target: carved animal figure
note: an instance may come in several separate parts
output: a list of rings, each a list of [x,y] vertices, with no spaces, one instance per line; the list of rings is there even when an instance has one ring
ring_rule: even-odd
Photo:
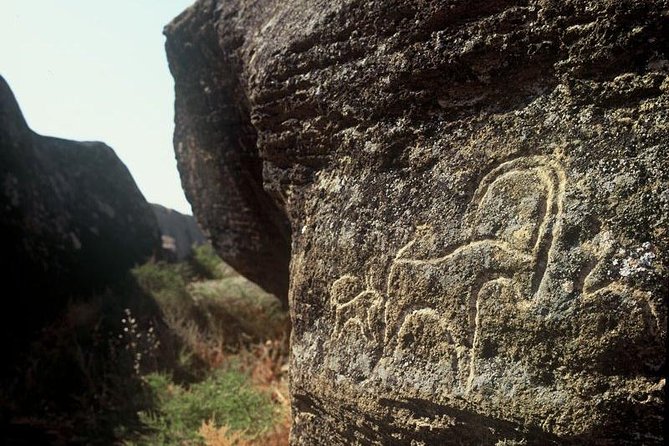
[[[331,288],[331,300],[335,316],[332,338],[336,339],[344,333],[348,328],[356,327],[364,338],[371,343],[379,343],[380,339],[379,323],[382,319],[381,315],[384,300],[380,293],[372,289],[362,290],[362,283],[357,277],[346,275],[335,281]]]
[[[561,169],[546,156],[519,158],[502,164],[485,176],[473,196],[471,204],[463,223],[464,242],[447,248],[442,256],[425,258],[417,239],[400,250],[391,268],[387,282],[388,300],[385,307],[385,346],[388,355],[397,347],[398,333],[407,331],[403,326],[412,313],[427,308],[434,309],[446,323],[454,343],[469,349],[475,349],[480,322],[480,296],[490,294],[491,289],[509,288],[517,298],[530,298],[540,292],[549,260],[551,247],[559,228],[564,182],[564,175]]]

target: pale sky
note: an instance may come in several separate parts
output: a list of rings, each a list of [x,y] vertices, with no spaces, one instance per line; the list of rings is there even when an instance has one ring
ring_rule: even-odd
[[[162,204],[182,212],[191,213],[190,207],[182,192],[172,145],[174,102],[173,81],[168,69],[164,48],[163,26],[191,4],[192,0],[0,0],[0,71],[14,92],[29,125],[37,133],[69,139],[102,141],[111,146],[128,167],[140,189],[148,201]]]

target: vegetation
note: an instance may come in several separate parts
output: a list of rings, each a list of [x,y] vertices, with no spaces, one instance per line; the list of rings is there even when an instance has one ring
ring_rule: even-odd
[[[125,285],[93,299],[72,302],[61,318],[45,329],[27,356],[24,375],[9,395],[0,395],[0,400],[14,402],[9,407],[18,416],[11,422],[28,425],[37,432],[48,432],[48,436],[35,436],[35,443],[100,444],[206,446],[286,445],[288,441],[289,413],[287,390],[287,316],[275,298],[241,277],[218,258],[209,246],[197,248],[189,261],[176,264],[152,261],[135,269]]]
[[[190,262],[181,264],[149,263],[133,270],[139,286],[155,299],[161,309],[166,323],[178,340],[177,362],[174,373],[156,372],[143,377],[155,401],[152,410],[139,411],[139,419],[148,430],[138,439],[129,440],[127,444],[196,445],[215,445],[287,444],[288,416],[286,373],[287,341],[287,317],[276,298],[240,276],[217,257],[210,246],[203,246],[196,249]]]
[[[198,445],[204,442],[199,430],[204,422],[214,426],[223,426],[232,431],[237,431],[252,439],[257,438],[266,433],[273,427],[277,410],[268,394],[253,386],[248,376],[241,371],[233,368],[214,370],[205,380],[186,387],[175,383],[169,375],[162,373],[154,373],[146,376],[146,380],[158,400],[155,410],[140,413],[141,419],[152,432],[145,440],[148,444],[158,444],[168,446]]]
[[[223,364],[223,359],[231,353],[240,352],[252,345],[286,337],[288,317],[275,297],[239,275],[216,256],[211,248],[205,245],[196,249],[191,263],[172,264],[157,262],[148,263],[134,270],[134,274],[141,288],[158,302],[165,321],[183,345],[179,355],[182,365],[194,371],[203,365],[209,368],[215,368]]]

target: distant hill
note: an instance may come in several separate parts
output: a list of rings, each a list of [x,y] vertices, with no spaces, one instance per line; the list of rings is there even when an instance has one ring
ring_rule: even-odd
[[[163,252],[173,260],[182,260],[189,256],[192,252],[193,246],[198,246],[207,243],[207,239],[198,225],[194,217],[190,215],[186,215],[174,210],[158,204],[151,204],[151,207],[156,217],[161,235]]]

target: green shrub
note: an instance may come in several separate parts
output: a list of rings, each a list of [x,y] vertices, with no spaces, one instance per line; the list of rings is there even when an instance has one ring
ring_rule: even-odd
[[[271,429],[278,415],[270,396],[252,387],[248,377],[241,372],[232,368],[216,370],[205,380],[187,387],[175,384],[168,375],[155,373],[146,376],[145,380],[154,392],[157,403],[154,411],[140,413],[140,418],[152,432],[137,442],[127,444],[176,446],[189,445],[202,445],[203,441],[198,432],[204,422],[212,421],[216,426],[227,426],[233,430],[245,432],[249,437],[259,436]]]
[[[288,315],[282,308],[280,303],[276,297],[264,291],[260,287],[240,276],[213,281],[207,281],[191,283],[188,287],[188,291],[193,299],[209,318],[211,331],[225,337],[232,343],[241,338],[253,341],[262,341],[279,337],[283,334],[287,327]]]
[[[216,428],[243,433],[244,438],[266,444],[263,435],[275,432],[278,425],[285,426],[286,408],[274,403],[268,393],[271,386],[280,374],[280,365],[285,363],[281,354],[270,354],[270,347],[264,341],[281,339],[287,331],[288,316],[276,298],[242,277],[218,258],[210,246],[196,248],[192,259],[188,263],[173,264],[162,262],[151,262],[132,270],[135,278],[143,292],[155,299],[169,328],[179,341],[176,364],[171,374],[155,373],[143,376],[143,382],[151,391],[152,409],[139,411],[139,419],[150,432],[139,438],[125,435],[127,445],[195,446],[205,444],[200,432],[204,422],[216,432]],[[265,354],[250,347],[261,340]],[[263,377],[263,391],[257,387],[259,377]]]
[[[165,321],[172,330],[177,330],[178,326],[188,322],[202,320],[200,312],[187,290],[187,284],[194,278],[189,266],[185,264],[171,264],[163,262],[150,262],[134,269],[133,273],[141,289],[156,301],[162,312]]]
[[[188,297],[186,290],[186,284],[192,280],[193,273],[187,265],[182,263],[178,264],[171,264],[163,262],[149,262],[134,269],[133,274],[141,288],[161,303],[165,302],[178,301]]]
[[[239,275],[236,271],[220,259],[211,245],[206,244],[194,248],[191,260],[192,268],[204,279],[208,279],[212,280],[217,279],[225,279],[223,278]]]

